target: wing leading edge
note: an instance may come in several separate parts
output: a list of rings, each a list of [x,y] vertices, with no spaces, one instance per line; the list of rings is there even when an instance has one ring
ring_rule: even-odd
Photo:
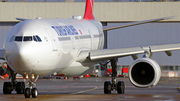
[[[78,57],[76,61],[81,63],[84,64],[89,64],[93,63],[91,64],[96,63],[107,60],[117,58],[128,56],[130,56],[138,54],[145,53],[147,51],[149,51],[153,53],[156,52],[163,52],[163,51],[167,53],[174,50],[180,50],[180,43],[173,43],[175,44],[170,44],[154,45],[138,47],[127,48],[113,49],[109,49],[95,50],[91,50],[87,51],[87,50],[81,52]]]

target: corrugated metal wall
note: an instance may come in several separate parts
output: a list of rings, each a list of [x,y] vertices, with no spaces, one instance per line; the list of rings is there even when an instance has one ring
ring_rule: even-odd
[[[139,21],[164,17],[172,16],[176,16],[176,17],[172,19],[164,20],[162,21],[180,21],[180,14],[178,9],[180,9],[180,2],[142,2],[138,3],[120,2],[95,2],[94,5],[94,15],[97,20],[104,22],[110,22],[125,21],[123,22],[132,21]],[[31,2],[20,2],[22,3],[16,2],[7,2],[9,3],[0,2],[0,22],[20,22],[14,18],[17,17],[29,19],[33,19],[38,17],[47,18],[72,18],[72,15],[79,15],[83,16],[84,15],[85,3],[83,2],[49,2],[45,3],[43,2],[39,3]]]
[[[147,24],[139,25],[126,28],[119,29],[108,31],[108,47],[109,49],[118,48],[133,47],[147,45],[160,44],[169,43],[173,43],[180,42],[180,31],[179,26],[180,28],[180,23],[149,23]],[[156,60],[160,65],[180,65],[180,51],[173,51],[172,54],[174,54],[170,57],[169,57],[163,52],[158,53],[154,53],[152,58]],[[132,63],[133,61],[134,60],[130,57],[127,57],[119,59],[119,65],[128,65]],[[115,24],[117,23],[108,23],[108,25]],[[142,55],[138,56],[141,57],[142,57]]]
[[[5,40],[6,35],[7,35],[10,30],[16,23],[11,23],[13,22],[9,23],[5,22],[7,23],[3,22],[5,23],[1,22],[0,25],[0,48],[2,49],[3,48],[3,44]]]

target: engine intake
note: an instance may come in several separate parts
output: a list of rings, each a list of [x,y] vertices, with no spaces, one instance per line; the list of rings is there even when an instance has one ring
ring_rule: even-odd
[[[132,84],[137,87],[146,88],[154,86],[158,83],[159,80],[161,75],[161,71],[160,67],[157,62],[149,58],[142,58],[138,59],[135,61],[134,62],[130,67],[129,70],[129,78]]]

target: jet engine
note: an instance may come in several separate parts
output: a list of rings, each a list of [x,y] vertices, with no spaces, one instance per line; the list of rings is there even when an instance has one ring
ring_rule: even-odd
[[[4,67],[4,63],[1,63],[0,68],[0,75],[2,75],[2,76],[6,74],[7,72],[7,68]]]
[[[141,58],[136,60],[135,60],[133,64],[130,66],[129,71],[129,79],[132,84],[137,87],[144,88],[152,87],[156,85],[159,82],[161,74],[161,70],[159,64],[155,61],[149,58]]]

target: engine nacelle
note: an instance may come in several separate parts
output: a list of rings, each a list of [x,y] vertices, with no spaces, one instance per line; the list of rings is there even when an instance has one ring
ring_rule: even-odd
[[[161,74],[161,70],[159,64],[155,61],[149,58],[141,58],[136,60],[135,60],[133,64],[130,66],[129,71],[129,79],[134,86],[142,88],[146,88],[155,86],[159,81],[160,79]]]
[[[4,67],[4,63],[3,62],[0,66],[0,75],[2,75],[2,76],[6,74],[7,72],[7,68]]]

